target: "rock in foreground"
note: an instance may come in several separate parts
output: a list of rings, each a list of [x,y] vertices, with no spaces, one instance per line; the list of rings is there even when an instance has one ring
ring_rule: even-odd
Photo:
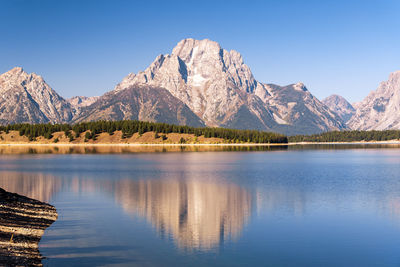
[[[39,251],[38,246],[40,240],[46,228],[56,221],[58,215],[55,208],[51,205],[16,194],[10,193],[0,188],[0,266],[42,266],[42,256]]]

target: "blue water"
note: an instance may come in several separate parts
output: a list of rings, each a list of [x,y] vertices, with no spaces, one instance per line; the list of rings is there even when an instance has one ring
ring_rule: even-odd
[[[400,266],[400,148],[366,149],[354,148],[329,150],[306,149],[258,152],[205,152],[161,153],[66,155],[0,155],[0,187],[50,203],[58,209],[59,218],[46,232],[40,244],[40,252],[47,257],[43,262],[46,266],[255,266]]]

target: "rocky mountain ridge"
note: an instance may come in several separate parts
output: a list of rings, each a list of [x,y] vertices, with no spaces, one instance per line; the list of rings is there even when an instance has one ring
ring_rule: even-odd
[[[25,72],[20,67],[16,67],[0,76],[0,124],[29,122],[30,123],[48,123],[46,122],[57,123],[65,122],[71,120],[73,116],[73,111],[71,105],[63,98],[59,95],[46,83],[42,77],[33,73],[29,74]]]
[[[390,74],[388,80],[381,83],[376,90],[371,92],[366,98],[357,105],[357,109],[354,116],[348,121],[348,125],[353,129],[362,130],[377,130],[396,129],[400,129],[400,71],[397,71]]]
[[[114,91],[121,91],[132,86],[138,86],[149,85],[164,88],[184,103],[208,126],[214,126],[234,128],[249,128],[263,130],[277,131],[289,134],[317,132],[345,129],[345,125],[338,116],[311,94],[302,83],[283,86],[261,83],[256,80],[240,54],[234,50],[228,51],[220,47],[218,43],[206,39],[202,40],[186,39],[178,43],[170,55],[159,55],[151,65],[144,71],[137,74],[132,73],[127,76],[115,87]]]
[[[86,97],[78,96],[67,100],[58,95],[39,75],[26,73],[18,67],[0,75],[0,124],[19,123],[70,123],[103,119],[109,120],[133,119],[154,121],[193,126],[203,126],[274,131],[286,134],[308,134],[334,130],[359,129],[387,129],[400,127],[400,117],[395,114],[400,109],[399,82],[400,71],[392,74],[387,82],[383,82],[377,91],[373,92],[355,108],[343,98],[335,95],[320,101],[310,93],[304,84],[298,83],[285,86],[264,83],[257,81],[239,53],[233,50],[227,51],[214,41],[207,40],[184,39],[177,44],[171,54],[159,55],[147,69],[136,74],[129,74],[109,92],[100,97]]]
[[[341,96],[337,95],[334,94],[326,98],[321,101],[323,103],[327,106],[341,118],[344,122],[348,122],[354,114],[355,114],[356,110],[346,99]]]
[[[82,96],[75,96],[66,100],[74,107],[80,107],[80,108],[88,106],[92,104],[97,101],[99,97],[97,96],[90,97]]]
[[[100,97],[93,104],[81,108],[79,115],[72,120],[73,123],[87,121],[106,120],[120,120],[135,119],[145,121],[151,121],[182,125],[189,125],[197,127],[201,127],[205,126],[201,119],[196,116],[187,106],[178,99],[172,96],[166,89],[147,86],[136,87],[136,85],[121,91],[111,91]]]

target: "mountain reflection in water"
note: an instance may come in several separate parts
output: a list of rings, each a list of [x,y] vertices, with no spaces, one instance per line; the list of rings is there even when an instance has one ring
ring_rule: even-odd
[[[172,235],[179,248],[207,250],[211,249],[228,238],[235,238],[239,235],[251,212],[252,201],[250,193],[234,184],[226,184],[222,185],[209,182],[201,182],[193,180],[185,181],[174,180],[138,181],[124,180],[115,185],[116,199],[123,207],[125,211],[142,216],[152,223],[161,235]]]
[[[15,193],[44,202],[50,202],[54,195],[61,190],[62,184],[62,180],[52,175],[47,175],[40,173],[26,173],[4,172],[0,172],[0,187],[7,191]]]
[[[186,250],[196,249],[205,251],[210,250],[227,240],[238,238],[252,211],[252,195],[245,189],[233,184],[221,184],[208,181],[202,181],[183,179],[175,179],[133,180],[129,179],[111,180],[82,179],[78,178],[64,179],[52,175],[2,172],[0,179],[0,187],[29,197],[48,202],[59,192],[68,188],[73,192],[85,193],[92,192],[101,192],[114,197],[116,202],[120,205],[127,214],[143,217],[155,228],[161,237],[171,236],[178,248]]]
[[[375,149],[390,148],[395,149],[400,147],[400,143],[335,143],[322,144],[276,145],[259,145],[255,144],[249,145],[244,144],[240,145],[231,145],[227,144],[223,145],[140,145],[76,145],[34,145],[0,145],[0,155],[15,155],[38,154],[122,154],[145,153],[185,152],[240,152],[283,151],[292,150],[290,151],[303,150],[332,150],[355,149]]]
[[[175,152],[209,152],[226,151],[224,152],[234,151],[238,152],[241,151],[245,152],[254,151],[272,151],[287,150],[288,146],[286,145],[164,145],[98,145],[94,146],[90,145],[79,145],[75,146],[71,145],[31,145],[0,145],[0,155],[6,155],[10,154],[14,155],[37,154],[119,154],[142,153],[152,153]]]

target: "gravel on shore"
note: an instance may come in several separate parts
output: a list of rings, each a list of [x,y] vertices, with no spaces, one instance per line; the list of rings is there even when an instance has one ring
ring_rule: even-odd
[[[7,192],[0,188],[0,266],[42,266],[42,256],[39,251],[38,246],[45,229],[58,219],[57,210],[51,205],[16,194]]]

